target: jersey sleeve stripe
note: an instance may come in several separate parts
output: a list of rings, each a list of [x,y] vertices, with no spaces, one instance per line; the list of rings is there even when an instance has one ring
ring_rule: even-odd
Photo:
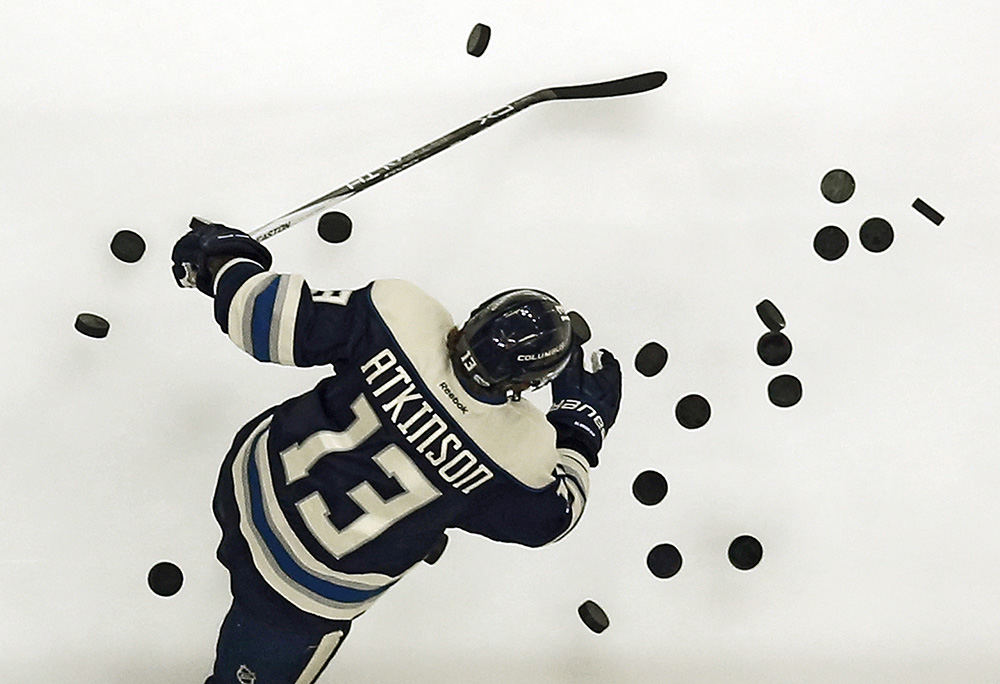
[[[276,312],[277,328],[272,349],[271,358],[284,365],[295,365],[294,354],[295,330],[300,301],[305,289],[305,279],[300,275],[282,276],[278,294],[278,308]]]
[[[253,354],[252,320],[255,307],[254,304],[258,293],[268,286],[269,282],[276,277],[274,273],[264,272],[248,278],[240,287],[234,296],[230,304],[228,322],[228,333],[231,340],[237,347],[246,352]]]
[[[275,309],[275,304],[278,288],[281,281],[281,277],[276,277],[261,291],[257,295],[254,300],[251,326],[252,330],[252,356],[261,361],[267,362],[272,360],[272,325]]]

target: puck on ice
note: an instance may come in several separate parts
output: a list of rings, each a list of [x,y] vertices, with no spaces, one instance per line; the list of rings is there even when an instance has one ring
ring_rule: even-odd
[[[868,250],[874,253],[879,253],[885,251],[892,243],[894,239],[894,232],[891,225],[885,219],[876,217],[866,220],[861,227],[860,232],[860,240],[863,246]]]
[[[921,199],[917,198],[911,206],[936,225],[940,226],[944,219],[944,216],[934,209]]]
[[[827,173],[821,181],[821,192],[826,199],[833,203],[841,203],[845,202],[853,196],[855,189],[855,181],[850,173],[842,169],[836,169]]]
[[[443,532],[423,560],[428,564],[432,565],[438,561],[446,548],[448,541],[448,536]]]
[[[688,429],[696,429],[705,425],[708,421],[711,414],[711,410],[709,402],[702,396],[695,394],[684,396],[677,404],[675,410],[675,414],[676,418],[681,425]]]
[[[651,470],[646,470],[638,475],[635,479],[632,486],[632,491],[635,498],[641,503],[649,506],[654,505],[663,500],[668,490],[668,484],[666,479],[661,473]]]
[[[641,374],[647,377],[653,377],[662,370],[667,362],[668,358],[668,352],[663,346],[656,342],[649,342],[642,347],[637,354],[634,362],[636,370]]]
[[[121,230],[114,235],[110,245],[110,248],[114,256],[120,260],[127,263],[134,263],[140,260],[146,250],[146,245],[142,237],[136,233],[130,230]]]
[[[758,565],[762,558],[763,550],[759,541],[753,537],[748,535],[744,535],[735,539],[730,545],[728,551],[728,557],[733,566],[741,570],[748,570],[752,569]]]
[[[608,617],[602,608],[597,604],[591,600],[587,600],[578,607],[578,613],[585,625],[595,633],[601,633],[610,625]]]
[[[591,339],[591,331],[587,323],[580,314],[574,311],[568,313],[571,323],[573,334],[579,344],[583,344],[587,342]]]
[[[107,336],[110,328],[109,322],[103,318],[95,314],[87,313],[80,313],[76,318],[74,326],[76,330],[85,335],[95,338],[103,338]]]
[[[757,352],[760,359],[766,364],[770,366],[778,366],[784,363],[790,358],[792,351],[792,345],[788,337],[783,332],[768,332],[761,336],[757,344]]]
[[[785,319],[775,305],[769,299],[763,299],[756,307],[756,311],[759,317],[766,327],[773,332],[777,332],[781,330],[785,327]]]
[[[839,259],[846,253],[849,241],[846,233],[838,227],[834,226],[826,226],[817,233],[814,239],[814,249],[819,256],[825,260],[832,261]]]
[[[660,544],[655,547],[648,553],[646,561],[648,568],[652,574],[659,578],[665,579],[672,577],[678,573],[682,565],[682,558],[678,549],[674,546],[670,544]]]
[[[776,406],[784,408],[793,406],[801,400],[802,394],[802,386],[800,380],[794,376],[785,374],[778,376],[771,380],[768,386],[768,396],[771,402]]]
[[[479,23],[477,23],[473,28],[468,38],[466,49],[467,53],[473,56],[478,57],[484,54],[491,36],[491,30],[489,26]]]
[[[319,220],[317,231],[320,237],[324,240],[331,243],[340,243],[345,241],[350,237],[352,230],[352,221],[347,215],[341,212],[336,211],[323,214]]]
[[[183,581],[183,576],[181,571],[177,566],[172,563],[164,561],[156,564],[151,569],[148,574],[147,580],[149,586],[153,592],[161,596],[171,596],[177,593],[181,588]]]

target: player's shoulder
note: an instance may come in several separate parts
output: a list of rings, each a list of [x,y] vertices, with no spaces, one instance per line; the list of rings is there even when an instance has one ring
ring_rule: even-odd
[[[379,279],[370,283],[370,298],[374,308],[392,329],[413,324],[423,329],[430,323],[434,327],[446,323],[451,324],[452,317],[441,303],[412,282],[401,279]]]

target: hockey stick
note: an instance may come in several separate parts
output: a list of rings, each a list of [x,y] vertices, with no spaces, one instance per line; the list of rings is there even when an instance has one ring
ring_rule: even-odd
[[[250,233],[257,241],[263,241],[287,229],[296,223],[327,209],[423,160],[428,158],[534,104],[552,100],[604,98],[645,92],[661,86],[667,79],[667,73],[657,71],[610,81],[574,86],[556,87],[539,90],[469,123],[326,194],[273,220]]]

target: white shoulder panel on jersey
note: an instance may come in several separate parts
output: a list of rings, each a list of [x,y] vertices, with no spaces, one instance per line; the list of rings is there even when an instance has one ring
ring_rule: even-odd
[[[403,280],[375,280],[371,292],[376,309],[432,394],[464,430],[494,462],[525,485],[536,488],[544,487],[553,481],[553,471],[560,458],[555,446],[556,434],[540,410],[528,401],[508,402],[503,405],[491,405],[476,400],[466,393],[455,374],[447,350],[447,335],[455,325],[453,318],[442,305],[415,285]]]

